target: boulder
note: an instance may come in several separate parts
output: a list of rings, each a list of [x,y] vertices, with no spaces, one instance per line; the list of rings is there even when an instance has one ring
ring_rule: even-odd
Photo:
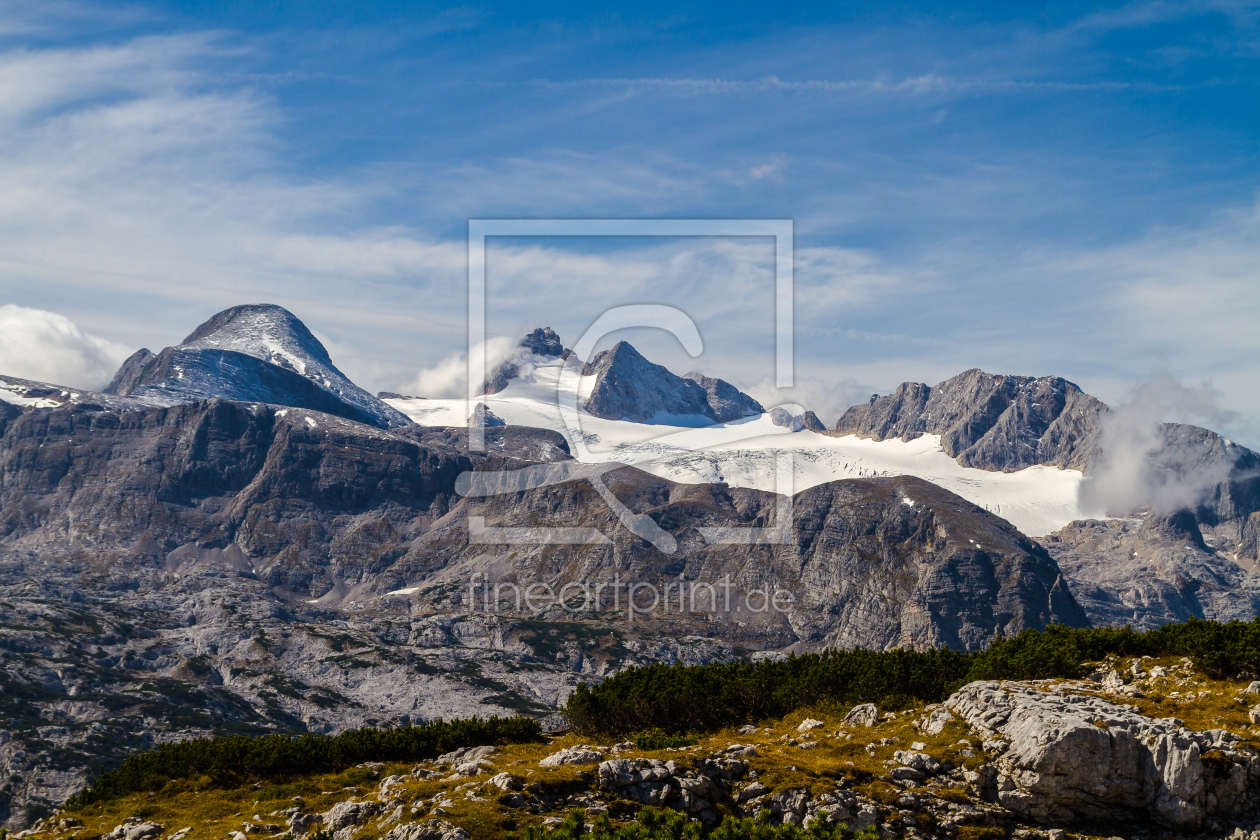
[[[878,719],[879,715],[877,707],[871,703],[867,703],[854,706],[843,721],[848,724],[861,725],[868,727],[874,726]]]
[[[490,779],[488,783],[504,791],[515,790],[520,788],[520,780],[508,773],[504,772],[498,774]]]
[[[105,840],[148,840],[159,836],[165,831],[165,827],[159,824],[141,820],[137,818],[131,818],[115,828],[105,836]]]
[[[1144,817],[1173,828],[1192,829],[1210,825],[1214,818],[1228,818],[1247,812],[1256,804],[1255,784],[1260,781],[1260,758],[1237,750],[1239,737],[1223,730],[1191,731],[1173,718],[1151,719],[1130,708],[1090,696],[1048,691],[1034,685],[1012,682],[974,682],[962,688],[945,703],[996,752],[996,798],[1000,804],[1022,818],[1044,823]]]
[[[342,829],[365,824],[369,820],[379,814],[382,809],[379,803],[348,801],[336,804],[328,811],[322,814],[322,824],[326,830],[336,832]]]
[[[946,708],[938,708],[929,713],[929,714],[923,722],[921,728],[924,733],[928,735],[936,735],[943,731],[946,725],[955,720],[954,716]]]
[[[604,756],[589,745],[580,745],[563,749],[546,757],[539,762],[539,767],[557,767],[567,765],[596,764],[604,760]]]
[[[409,823],[397,826],[384,835],[383,840],[466,840],[470,836],[467,831],[443,820],[434,819],[423,823]]]
[[[824,722],[812,718],[808,718],[797,727],[797,731],[802,733],[824,727]]]

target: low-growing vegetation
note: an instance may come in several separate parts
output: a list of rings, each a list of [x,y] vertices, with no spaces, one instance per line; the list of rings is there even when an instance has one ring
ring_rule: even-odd
[[[225,787],[259,779],[275,780],[318,773],[338,772],[361,762],[374,761],[402,762],[423,760],[462,747],[541,741],[541,726],[536,720],[521,717],[507,718],[492,717],[442,721],[389,729],[364,728],[332,736],[308,734],[299,736],[273,735],[258,737],[233,736],[197,739],[167,744],[128,757],[117,769],[103,774],[92,786],[68,801],[68,807],[77,807],[135,792],[160,789],[173,780],[205,777],[211,785]]]
[[[987,649],[970,653],[949,650],[835,651],[794,656],[782,661],[743,662],[690,666],[654,664],[621,672],[594,687],[579,686],[568,701],[567,713],[576,730],[620,737],[655,728],[667,733],[706,732],[749,722],[781,717],[801,708],[874,702],[882,708],[905,708],[916,702],[940,702],[960,686],[975,680],[1074,678],[1082,676],[1085,664],[1111,656],[1186,656],[1207,676],[1222,679],[1260,672],[1260,621],[1223,623],[1193,619],[1143,632],[1128,628],[1072,628],[1057,626],[996,639]]]
[[[633,823],[615,824],[605,815],[601,815],[587,827],[585,812],[573,810],[564,822],[552,829],[546,829],[536,823],[529,825],[519,836],[519,840],[700,840],[706,836],[710,840],[878,840],[877,830],[869,829],[855,834],[842,825],[829,826],[815,820],[808,829],[789,824],[772,824],[768,818],[760,820],[728,817],[711,832],[706,834],[700,824],[673,810],[647,807],[641,810]]]

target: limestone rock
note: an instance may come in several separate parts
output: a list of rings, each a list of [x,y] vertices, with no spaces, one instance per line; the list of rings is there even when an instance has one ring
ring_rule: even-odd
[[[406,416],[353,383],[334,366],[326,349],[297,317],[280,306],[263,304],[232,307],[217,314],[196,329],[181,344],[154,355],[143,350],[126,360],[106,392],[111,395],[127,397],[154,405],[175,405],[213,398],[284,405],[315,410],[383,428],[403,428],[413,424]]]
[[[1205,544],[1194,518],[1187,512],[1177,517],[1149,515],[1139,527],[1122,520],[1078,520],[1039,540],[1058,564],[1084,611],[1095,625],[1128,624],[1139,630],[1196,617],[1222,621],[1249,620],[1260,611],[1260,577]]]
[[[692,418],[710,422],[726,422],[763,412],[760,404],[728,383],[696,373],[681,377],[647,360],[628,342],[623,341],[596,355],[590,364],[590,372],[597,378],[583,407],[591,414],[607,419],[625,419],[637,422],[647,422],[671,418]]]
[[[925,434],[939,434],[945,452],[965,466],[1011,471],[1038,464],[1082,468],[1095,452],[1098,418],[1108,407],[1062,378],[994,375],[972,369],[932,387],[918,383],[902,383],[891,396],[873,396],[868,404],[849,408],[834,428],[837,434],[855,434],[880,440],[891,438],[910,440]]]
[[[946,725],[955,720],[954,716],[946,708],[938,708],[931,711],[925,719],[921,727],[923,732],[928,735],[936,735],[943,731]]]
[[[716,422],[727,422],[761,414],[763,409],[759,402],[723,380],[706,376],[695,371],[685,374],[683,378],[699,385],[705,393],[705,400],[710,414]]]
[[[539,767],[556,767],[568,765],[597,764],[604,760],[604,756],[589,745],[579,745],[563,749],[544,758],[539,763]]]
[[[879,713],[877,707],[871,703],[866,703],[855,706],[845,717],[844,722],[848,724],[859,725],[870,727],[874,726],[878,719]]]
[[[433,819],[423,823],[408,823],[397,826],[384,835],[383,840],[467,840],[469,833],[463,829],[443,820]]]
[[[141,820],[137,818],[132,818],[115,828],[105,836],[104,840],[150,840],[159,836],[166,830],[163,825]]]
[[[1213,819],[1238,815],[1255,806],[1254,784],[1260,780],[1260,759],[1236,749],[1239,737],[1222,730],[1191,732],[1174,719],[1150,719],[1126,707],[1086,695],[1046,691],[1021,683],[976,682],[963,687],[945,704],[985,740],[1010,742],[995,763],[998,772],[996,796],[1001,805],[1021,817],[1044,823],[1116,818],[1121,814],[1150,819],[1182,830],[1205,826]]]
[[[807,718],[797,727],[797,731],[802,733],[824,727],[824,722],[811,718]]]
[[[372,802],[347,801],[336,804],[328,811],[322,814],[322,824],[325,829],[335,832],[348,827],[364,825],[372,818],[379,815],[382,809],[380,804]]]

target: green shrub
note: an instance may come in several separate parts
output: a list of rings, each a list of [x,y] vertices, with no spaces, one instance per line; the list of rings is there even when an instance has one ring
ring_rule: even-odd
[[[800,708],[874,702],[883,709],[899,709],[917,702],[939,702],[963,684],[976,680],[1071,678],[1083,676],[1083,664],[1109,656],[1180,655],[1189,657],[1200,671],[1217,679],[1260,673],[1260,620],[1226,623],[1193,619],[1140,633],[1129,627],[1071,628],[1056,625],[994,640],[987,649],[968,653],[949,650],[833,651],[791,657],[784,661],[740,662],[693,666],[655,664],[623,671],[593,687],[580,685],[568,700],[567,713],[576,730],[620,737],[636,732],[658,730],[668,734],[710,731],[764,719],[780,718]]]
[[[698,740],[694,736],[671,734],[657,728],[638,734],[635,738],[635,745],[639,750],[648,751],[690,746],[696,744]]]
[[[259,737],[233,736],[197,739],[166,744],[127,757],[117,769],[106,773],[66,803],[74,808],[140,791],[159,790],[171,780],[207,777],[217,786],[232,787],[254,779],[275,780],[293,776],[341,771],[367,761],[417,761],[464,747],[541,741],[541,727],[537,720],[521,717],[505,718],[446,720],[389,729],[364,728],[332,736],[307,734],[299,736],[277,734]]]
[[[680,812],[647,807],[640,810],[634,823],[614,825],[606,815],[596,816],[588,830],[582,809],[573,809],[563,823],[548,831],[539,824],[527,825],[518,840],[700,840],[705,836],[699,824],[691,821]],[[708,840],[877,840],[879,834],[872,828],[855,835],[843,826],[827,827],[816,821],[807,830],[791,825],[771,824],[767,815],[759,820],[728,817],[707,835]]]

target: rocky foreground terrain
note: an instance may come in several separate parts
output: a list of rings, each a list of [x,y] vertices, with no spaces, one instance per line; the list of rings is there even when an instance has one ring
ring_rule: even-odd
[[[624,822],[645,805],[677,809],[707,827],[729,816],[763,816],[773,823],[841,823],[889,838],[1238,837],[1250,836],[1260,800],[1260,683],[1217,682],[1196,675],[1185,660],[1105,661],[1088,681],[971,682],[941,704],[889,711],[867,704],[828,713],[810,710],[675,746],[591,743],[573,734],[537,744],[466,749],[414,765],[364,764],[338,776],[279,780],[231,790],[197,789],[200,782],[170,783],[164,790],[54,814],[23,838],[219,838],[302,836],[324,830],[339,840],[386,838],[390,840],[490,838],[537,820],[556,825],[572,808]]]

